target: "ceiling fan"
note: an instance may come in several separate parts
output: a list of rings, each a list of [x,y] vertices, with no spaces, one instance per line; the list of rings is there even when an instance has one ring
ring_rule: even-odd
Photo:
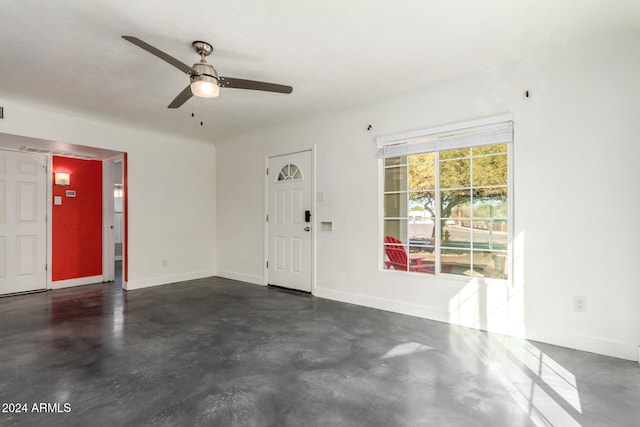
[[[168,108],[179,108],[193,95],[204,98],[212,98],[218,96],[220,88],[230,88],[247,89],[280,93],[290,94],[294,88],[289,86],[271,83],[227,77],[218,76],[217,72],[213,66],[206,62],[205,57],[212,53],[213,49],[211,44],[201,41],[194,41],[191,46],[201,58],[199,62],[189,66],[164,52],[135,37],[122,35],[122,38],[143,49],[163,60],[189,75],[190,83],[168,106]]]

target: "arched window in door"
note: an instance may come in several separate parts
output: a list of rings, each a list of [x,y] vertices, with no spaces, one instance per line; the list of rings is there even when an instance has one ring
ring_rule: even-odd
[[[276,181],[280,182],[291,181],[303,180],[302,171],[294,164],[288,164],[284,166],[278,173]]]

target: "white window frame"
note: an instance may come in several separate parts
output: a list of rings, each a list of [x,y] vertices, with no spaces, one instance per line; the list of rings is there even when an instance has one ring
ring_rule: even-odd
[[[514,221],[513,160],[513,118],[511,114],[505,114],[476,120],[455,123],[429,128],[377,137],[376,142],[378,146],[379,170],[378,194],[379,198],[379,269],[383,271],[422,277],[436,277],[467,281],[478,278],[474,277],[439,272],[439,267],[441,263],[441,236],[440,227],[436,227],[436,233],[434,245],[436,256],[436,274],[415,273],[384,268],[385,249],[384,244],[384,179],[385,173],[384,158],[389,157],[396,157],[428,152],[438,152],[451,149],[507,143],[508,182],[507,187],[508,196],[507,203],[508,226],[507,249],[507,279],[493,278],[482,278],[487,282],[513,283],[513,241],[514,237],[513,228]],[[437,179],[436,202],[437,212],[434,224],[440,219],[440,196],[439,191],[440,183]],[[436,176],[439,176],[439,162],[436,162]]]

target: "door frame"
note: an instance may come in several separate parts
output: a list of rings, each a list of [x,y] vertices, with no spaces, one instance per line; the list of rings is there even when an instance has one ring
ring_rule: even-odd
[[[47,155],[46,165],[47,163],[46,202],[47,209],[46,220],[47,250],[46,259],[47,266],[46,271],[46,289],[49,290],[53,289],[52,272],[52,230],[53,208],[53,155]]]
[[[273,171],[269,171],[269,175],[266,173],[268,169],[269,158],[289,155],[304,152],[311,152],[311,180],[311,208],[312,212],[311,221],[311,294],[315,296],[316,282],[316,266],[317,252],[316,243],[318,218],[317,211],[317,189],[316,185],[317,177],[316,145],[314,144],[310,147],[278,152],[269,152],[264,155],[264,163],[262,172],[264,177],[264,208],[263,223],[264,227],[263,244],[263,285],[268,287],[268,271],[267,264],[269,253],[268,229],[269,225],[267,218],[269,206],[269,180],[272,175]]]
[[[52,274],[52,258],[53,254],[52,245],[53,191],[53,156],[62,154],[55,153],[58,143],[37,138],[27,137],[22,135],[5,133],[0,132],[0,150],[15,152],[24,152],[12,144],[2,144],[1,137],[15,138],[27,145],[32,145],[43,150],[40,154],[46,158],[46,189],[45,193],[46,215],[46,259],[45,289],[49,290],[62,288],[53,285]],[[122,288],[126,290],[128,279],[128,168],[128,157],[126,151],[119,151],[105,148],[105,150],[120,153],[108,159],[97,158],[102,162],[103,168],[103,211],[104,207],[105,188],[104,169],[105,163],[110,160],[121,159],[123,166],[123,188],[124,192],[123,209],[123,243]],[[104,149],[79,144],[78,147]],[[103,274],[104,272],[105,252],[103,247]],[[104,246],[104,214],[102,229]],[[61,287],[76,286],[74,284]]]
[[[102,229],[103,237],[103,250],[102,254],[103,262],[103,282],[110,282],[115,280],[115,243],[114,226],[115,222],[114,199],[114,185],[116,181],[114,170],[115,163],[124,162],[123,153],[110,158],[102,160],[103,168],[103,199],[102,203],[103,219]]]
[[[103,281],[113,281],[115,277],[114,269],[115,267],[115,240],[114,231],[111,227],[115,222],[114,200],[113,191],[116,178],[113,172],[113,165],[118,162],[122,162],[122,187],[124,196],[123,200],[123,204],[122,269],[122,289],[126,290],[128,277],[127,252],[128,237],[126,229],[127,223],[128,208],[126,202],[128,189],[126,183],[127,183],[126,152],[122,152],[114,157],[102,160],[103,164],[103,224],[102,228],[103,236],[103,249],[102,253],[103,261]]]

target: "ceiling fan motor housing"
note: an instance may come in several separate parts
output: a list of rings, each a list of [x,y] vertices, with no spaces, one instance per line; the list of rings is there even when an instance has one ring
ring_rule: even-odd
[[[195,80],[202,81],[209,81],[217,84],[218,80],[218,76],[217,72],[214,67],[207,63],[200,62],[195,64],[191,67],[199,74],[191,74],[190,78],[193,82]]]

